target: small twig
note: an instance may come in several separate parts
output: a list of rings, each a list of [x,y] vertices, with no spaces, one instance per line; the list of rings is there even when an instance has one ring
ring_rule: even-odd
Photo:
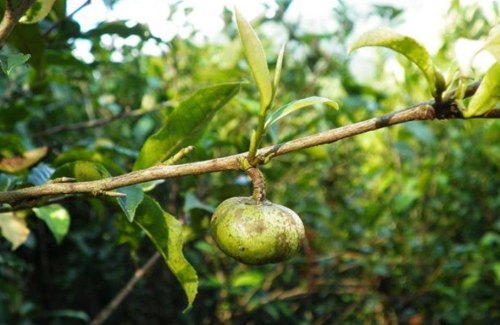
[[[180,150],[173,156],[161,164],[163,165],[172,165],[176,163],[184,158],[188,155],[194,150],[194,146],[188,146],[184,148],[183,148]]]
[[[163,103],[158,107],[152,109],[124,110],[123,112],[113,116],[109,117],[70,124],[61,125],[38,132],[35,133],[34,136],[47,136],[66,131],[74,131],[89,128],[101,127],[117,120],[124,118],[134,117],[138,117],[146,114],[159,111],[165,108],[165,107],[174,105],[172,101],[168,101]]]
[[[103,308],[91,322],[90,325],[99,325],[106,321],[109,317],[114,311],[130,293],[139,280],[143,278],[147,273],[160,259],[161,255],[157,252],[148,259],[148,260],[142,267],[135,271],[134,275],[113,299],[109,303],[105,308]]]
[[[35,1],[36,0],[23,0],[16,6],[18,7],[13,7],[11,0],[5,0],[5,10],[4,15],[0,23],[0,48],[2,47],[6,39],[10,34],[19,20]]]
[[[58,26],[63,22],[71,18],[77,13],[85,7],[90,4],[91,4],[91,0],[86,0],[85,2],[68,15],[51,25],[43,34],[43,36],[46,36]]]

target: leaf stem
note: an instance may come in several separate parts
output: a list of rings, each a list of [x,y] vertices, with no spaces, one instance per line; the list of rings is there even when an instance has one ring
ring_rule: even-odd
[[[247,159],[252,166],[254,166],[257,164],[256,157],[256,153],[264,135],[265,135],[265,124],[267,109],[265,109],[260,111],[257,127],[252,133],[250,145]]]

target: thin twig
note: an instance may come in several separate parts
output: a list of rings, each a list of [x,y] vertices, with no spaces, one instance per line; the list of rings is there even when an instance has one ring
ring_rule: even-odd
[[[95,318],[91,321],[90,325],[99,325],[103,323],[114,311],[130,293],[139,280],[141,280],[147,273],[160,259],[161,255],[157,252],[148,259],[148,260],[141,268],[137,269],[131,279],[127,283],[120,291],[109,303],[106,307],[101,310]]]
[[[194,150],[194,146],[186,146],[188,147],[183,148],[180,150],[173,156],[164,162],[163,165],[172,165],[183,159],[187,156]]]
[[[56,22],[47,29],[43,34],[44,38],[47,35],[63,22],[71,18],[77,13],[85,7],[90,4],[91,4],[91,0],[86,0],[85,2],[68,15],[64,17],[60,20]]]
[[[14,8],[11,0],[5,0],[5,10],[4,15],[0,24],[0,48],[2,47],[6,39],[10,34],[19,20],[35,1],[36,0],[23,0]]]
[[[125,118],[135,117],[139,117],[146,114],[156,112],[161,110],[168,106],[172,106],[175,104],[171,101],[166,101],[168,102],[163,103],[157,107],[150,109],[126,110],[120,113],[110,117],[103,118],[70,124],[61,125],[38,132],[35,133],[34,136],[47,136],[66,131],[74,131],[89,128],[94,128],[104,126],[117,120]]]
[[[77,195],[69,194],[68,195],[56,196],[41,200],[40,199],[30,200],[23,201],[22,203],[13,207],[6,206],[0,207],[0,213],[24,210],[36,207],[40,207],[58,203],[61,203],[77,197]]]

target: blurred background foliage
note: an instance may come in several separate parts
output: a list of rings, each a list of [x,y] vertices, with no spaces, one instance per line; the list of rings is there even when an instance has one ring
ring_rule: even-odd
[[[301,254],[287,263],[252,268],[233,261],[218,250],[206,230],[212,210],[221,201],[234,195],[250,195],[250,184],[242,173],[230,172],[167,180],[152,191],[164,208],[184,222],[186,231],[185,253],[201,277],[199,294],[191,312],[182,313],[186,303],[181,287],[165,266],[159,264],[142,280],[109,320],[109,324],[210,324],[214,323],[255,324],[500,324],[500,146],[500,123],[478,119],[410,123],[377,131],[336,143],[283,156],[262,168],[267,178],[269,198],[298,212],[307,227],[307,242]],[[88,32],[81,32],[79,24],[71,19],[60,20],[67,15],[63,4],[41,23],[16,27],[4,50],[31,53],[30,66],[20,67],[0,79],[0,154],[6,158],[39,146],[50,146],[50,153],[37,167],[14,175],[0,174],[2,190],[33,183],[33,174],[75,159],[101,162],[116,175],[130,169],[145,138],[159,127],[172,108],[162,103],[182,99],[197,88],[219,82],[250,79],[229,9],[221,13],[227,22],[218,41],[196,41],[196,28],[186,37],[175,36],[171,41],[154,40],[168,49],[160,56],[145,55],[142,49],[152,37],[146,25],[130,25],[126,21],[104,22]],[[27,243],[12,252],[7,241],[0,238],[0,324],[82,324],[90,319],[117,294],[134,272],[154,253],[154,246],[128,221],[119,209],[107,200],[83,197],[63,203],[71,215],[71,232],[58,246],[43,221],[28,214],[26,219],[32,232]],[[278,104],[318,94],[341,102],[340,112],[321,108],[305,111],[276,125],[267,137],[266,144],[277,143],[380,115],[428,99],[424,79],[410,64],[388,52],[373,50],[373,77],[360,80],[353,71],[352,57],[347,56],[348,42],[358,22],[369,18],[396,29],[401,20],[402,9],[376,4],[368,14],[361,14],[342,0],[330,13],[338,27],[317,34],[303,29],[297,21],[282,20],[292,0],[278,0],[276,8],[252,22],[263,41],[272,67],[281,44],[275,39],[289,39]],[[247,151],[249,132],[255,125],[258,100],[254,86],[248,83],[234,100],[221,110],[187,161],[197,161]],[[436,59],[445,70],[453,59],[453,43],[459,38],[483,39],[493,23],[498,22],[498,6],[491,6],[497,20],[491,22],[480,7],[464,6],[453,0],[448,11],[449,23]],[[103,126],[50,133],[51,127],[114,116],[141,109],[152,111],[135,117],[119,118]],[[74,56],[75,40],[89,40],[94,61],[86,63]],[[140,39],[136,46],[123,45],[120,39],[135,35]],[[395,61],[406,70],[402,78],[391,69]],[[171,5],[171,13],[190,9],[178,2]]]

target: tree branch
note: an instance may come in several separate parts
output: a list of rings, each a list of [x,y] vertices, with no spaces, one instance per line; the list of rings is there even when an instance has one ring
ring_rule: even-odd
[[[156,251],[142,267],[136,270],[134,274],[127,283],[114,298],[110,301],[108,305],[101,310],[95,318],[91,321],[90,325],[99,325],[104,323],[114,311],[121,303],[130,293],[138,281],[144,277],[147,273],[160,259],[161,255]]]
[[[175,105],[174,101],[168,101],[163,103],[158,107],[150,109],[125,110],[122,112],[113,116],[104,118],[97,119],[71,124],[66,124],[57,126],[38,132],[33,135],[37,136],[47,136],[66,131],[74,131],[89,128],[94,128],[103,126],[115,121],[123,118],[138,117],[149,113],[156,112],[165,108],[166,107]]]
[[[12,5],[12,0],[5,0],[5,11],[1,22],[0,23],[0,49],[4,43],[6,39],[12,31],[14,27],[18,22],[19,20],[35,1],[36,0],[24,0],[19,3],[14,9]]]
[[[247,152],[209,160],[176,165],[159,165],[117,176],[94,181],[67,183],[55,183],[36,186],[5,192],[0,192],[0,203],[9,204],[13,210],[19,205],[23,205],[27,201],[37,200],[49,196],[58,196],[72,194],[88,194],[96,196],[118,188],[159,179],[166,179],[192,175],[234,170],[240,170],[240,159],[246,156]],[[378,117],[333,129],[287,142],[263,148],[257,152],[257,157],[260,163],[282,155],[307,148],[330,143],[378,129],[406,122],[421,120],[432,120],[437,118],[435,109],[432,102],[425,102],[414,106]],[[497,118],[500,114],[500,110],[495,109],[486,113],[482,118]],[[451,113],[450,118],[463,118]]]

